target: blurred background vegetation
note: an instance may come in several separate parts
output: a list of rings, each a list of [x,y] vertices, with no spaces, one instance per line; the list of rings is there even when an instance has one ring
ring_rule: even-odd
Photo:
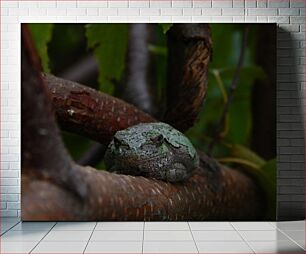
[[[129,24],[30,24],[30,29],[42,60],[44,71],[60,77],[77,81],[81,83],[117,97],[121,97],[122,77],[127,63],[125,60],[128,41]],[[212,155],[224,163],[246,170],[251,174],[257,174],[260,170],[265,172],[265,178],[258,178],[268,194],[269,202],[275,203],[276,161],[275,139],[276,134],[275,119],[262,119],[267,122],[266,129],[262,132],[269,131],[273,145],[268,152],[253,145],[260,138],[253,129],[258,127],[254,122],[261,115],[256,110],[264,102],[269,101],[269,97],[262,100],[258,94],[254,97],[254,90],[263,83],[273,83],[275,79],[261,64],[260,58],[265,41],[261,40],[264,31],[273,33],[273,27],[266,29],[261,29],[260,25],[250,25],[248,40],[244,62],[231,106],[226,121],[220,142],[216,144]],[[211,140],[227,99],[229,88],[236,68],[242,45],[242,38],[245,27],[243,24],[211,24],[213,44],[213,56],[209,68],[209,80],[206,98],[197,122],[186,134],[197,148],[205,152]],[[166,85],[167,65],[167,43],[166,32],[172,24],[155,24],[151,30],[154,40],[148,47],[153,56],[155,75],[155,96],[158,102],[162,101]],[[75,160],[80,158],[94,142],[85,138],[63,131],[64,142]],[[272,103],[275,98],[271,98],[272,104],[267,104],[266,110],[273,111],[270,115],[275,116],[276,105]],[[96,168],[104,169],[103,161]],[[82,72],[87,68],[91,70],[82,76]],[[273,88],[275,94],[275,84],[269,84]],[[260,94],[264,95],[265,91],[263,88]],[[263,147],[266,140],[261,140]],[[274,216],[270,210],[270,216]]]

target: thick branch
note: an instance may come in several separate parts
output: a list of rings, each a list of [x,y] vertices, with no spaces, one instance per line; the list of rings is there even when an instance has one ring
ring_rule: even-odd
[[[22,25],[22,83],[21,87],[22,97],[22,138],[21,142],[22,146],[22,173],[30,174],[43,179],[52,179],[53,182],[73,192],[73,195],[83,198],[88,189],[86,183],[80,178],[74,163],[65,148],[59,135],[59,131],[56,124],[48,91],[40,74],[41,70],[40,62],[36,51],[33,46],[30,33],[26,25]]]
[[[129,24],[129,37],[127,54],[126,61],[126,65],[125,80],[123,88],[122,98],[126,101],[134,105],[140,109],[152,115],[155,111],[155,107],[152,94],[151,88],[152,84],[149,83],[152,81],[151,73],[152,65],[151,61],[150,61],[152,57],[149,51],[148,45],[152,39],[152,24]]]
[[[58,121],[61,127],[65,130],[73,132],[87,137],[104,144],[109,142],[117,131],[142,122],[154,122],[155,120],[149,115],[141,111],[136,107],[116,98],[90,88],[68,80],[61,79],[51,75],[43,74],[43,78],[46,82],[51,94],[53,106],[55,110]]]
[[[206,94],[208,78],[208,65],[211,57],[212,49],[211,33],[208,24],[176,24],[167,32],[168,44],[168,70],[167,101],[166,111],[163,120],[173,126],[177,129],[184,132],[189,128],[193,126],[201,109]]]
[[[27,176],[23,176],[23,210],[23,220],[131,220],[237,220],[245,219],[252,220],[259,219],[262,211],[262,199],[255,184],[251,179],[237,171],[223,168],[210,176],[206,176],[199,172],[183,184],[172,184],[147,178],[113,174],[106,172],[99,172],[92,168],[80,168],[83,181],[90,183],[90,190],[86,199],[81,202],[51,182],[44,181]]]

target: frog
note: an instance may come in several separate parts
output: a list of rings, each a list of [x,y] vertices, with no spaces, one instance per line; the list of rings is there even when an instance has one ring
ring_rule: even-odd
[[[194,170],[199,167],[199,157],[194,147],[190,141],[185,135],[168,124],[161,122],[156,122],[152,123],[141,123],[123,130],[117,131],[108,146],[105,155],[105,165],[107,170],[114,173],[136,176],[142,176],[173,183],[182,182],[189,178]]]

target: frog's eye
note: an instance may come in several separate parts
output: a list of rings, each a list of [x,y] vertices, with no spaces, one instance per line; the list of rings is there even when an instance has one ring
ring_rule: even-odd
[[[115,147],[118,148],[121,144],[120,140],[117,138],[115,137],[113,138]]]
[[[152,142],[157,145],[161,145],[163,143],[164,139],[163,135],[161,134],[157,136],[152,138],[151,139]]]

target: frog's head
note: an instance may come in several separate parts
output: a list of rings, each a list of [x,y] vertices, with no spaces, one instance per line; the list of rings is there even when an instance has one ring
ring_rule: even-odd
[[[112,154],[116,159],[121,161],[126,165],[129,161],[137,163],[142,162],[145,160],[150,160],[157,157],[161,157],[170,152],[166,143],[166,139],[165,134],[156,129],[150,124],[148,125],[144,124],[140,124],[124,130],[118,131],[115,135],[108,148],[108,152]]]

